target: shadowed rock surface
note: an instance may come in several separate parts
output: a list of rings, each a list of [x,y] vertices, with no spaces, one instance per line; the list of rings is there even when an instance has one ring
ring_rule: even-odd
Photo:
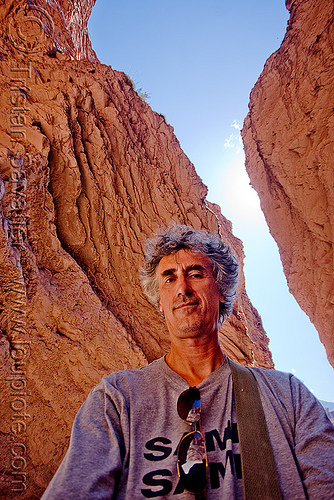
[[[251,94],[248,114],[242,132],[246,155],[246,165],[252,184],[258,193],[270,231],[277,243],[290,291],[314,324],[325,347],[329,361],[334,367],[334,347],[333,336],[334,314],[334,275],[333,262],[334,220],[334,119],[333,115],[334,103],[334,8],[333,3],[326,0],[290,1],[285,2],[290,12],[290,20],[287,32],[280,49],[269,58]]]
[[[65,453],[74,416],[92,387],[113,370],[142,366],[168,350],[168,335],[161,317],[148,302],[140,289],[137,272],[143,261],[142,252],[146,237],[159,228],[177,222],[219,231],[232,248],[242,267],[243,257],[242,242],[233,236],[230,222],[221,215],[219,207],[206,200],[207,191],[164,117],[154,112],[136,93],[128,77],[98,62],[88,39],[86,24],[94,1],[71,2],[65,1],[52,2],[53,8],[46,11],[43,3],[8,2],[0,7],[0,19],[7,32],[0,40],[1,70],[0,172],[1,176],[0,278],[1,302],[1,387],[2,401],[0,417],[1,480],[0,497],[39,499]],[[229,356],[242,363],[268,367],[273,366],[267,338],[258,314],[248,299],[241,273],[238,299],[231,317],[220,333],[222,345]]]

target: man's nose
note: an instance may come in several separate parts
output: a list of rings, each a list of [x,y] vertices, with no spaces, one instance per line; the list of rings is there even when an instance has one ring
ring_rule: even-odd
[[[177,293],[179,295],[189,295],[192,293],[192,289],[188,279],[184,276],[180,276],[178,280],[178,284]]]

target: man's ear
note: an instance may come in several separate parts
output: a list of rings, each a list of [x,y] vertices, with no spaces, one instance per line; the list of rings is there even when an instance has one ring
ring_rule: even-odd
[[[163,309],[161,302],[159,302],[159,309],[161,314],[164,319],[165,317]]]
[[[219,302],[224,303],[225,301],[225,296],[224,295],[220,295],[219,300]]]

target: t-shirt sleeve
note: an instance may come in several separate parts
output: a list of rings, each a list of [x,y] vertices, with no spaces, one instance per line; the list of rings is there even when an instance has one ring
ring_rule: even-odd
[[[78,500],[92,498],[99,500],[112,498],[121,474],[124,455],[124,445],[121,428],[119,413],[110,397],[100,385],[92,391],[80,409],[73,424],[69,448],[59,468],[42,497],[43,500],[67,500],[71,498]]]
[[[291,375],[290,383],[295,412],[294,441],[296,459],[307,495],[308,500],[330,499],[334,500],[334,427],[328,418],[323,407],[320,403],[300,381]]]

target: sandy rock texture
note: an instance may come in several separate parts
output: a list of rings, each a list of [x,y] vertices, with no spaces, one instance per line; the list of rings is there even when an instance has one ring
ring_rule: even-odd
[[[231,224],[220,212],[220,208],[206,200],[207,191],[164,117],[154,112],[136,93],[128,77],[98,62],[87,37],[87,20],[94,1],[64,1],[52,2],[52,10],[39,3],[8,1],[0,6],[0,21],[8,30],[0,39],[1,76],[0,85],[1,118],[0,123],[0,284],[1,300],[0,319],[1,385],[0,434],[0,497],[7,498],[36,499],[40,497],[65,453],[74,416],[92,387],[105,375],[114,370],[141,366],[162,355],[168,348],[168,337],[163,320],[142,293],[137,274],[146,237],[159,228],[175,222],[218,231],[228,241],[242,265],[244,255],[241,241],[233,236]],[[241,273],[239,296],[231,318],[220,333],[223,346],[229,355],[242,363],[273,367],[267,339],[259,316],[246,295],[243,273]]]
[[[330,363],[334,366],[334,343],[333,336],[334,314],[333,244],[334,238],[334,118],[333,114],[334,104],[334,8],[333,3],[326,0],[296,0],[285,3],[290,12],[290,20],[285,38],[279,50],[269,58],[260,77],[251,93],[249,111],[242,132],[246,155],[246,166],[253,186],[259,194],[261,205],[271,232],[277,243],[290,291],[317,328],[321,340],[325,346]]]

